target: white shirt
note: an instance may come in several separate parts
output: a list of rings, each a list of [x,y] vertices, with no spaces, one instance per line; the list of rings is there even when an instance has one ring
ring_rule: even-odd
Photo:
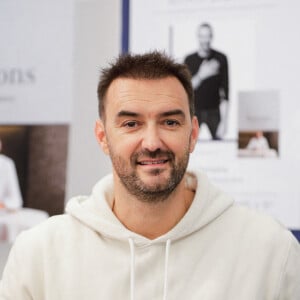
[[[20,191],[15,165],[13,160],[2,154],[0,154],[0,201],[7,207],[5,208],[13,209],[22,208],[22,197]]]
[[[247,149],[251,150],[264,151],[268,150],[270,148],[267,139],[263,136],[259,137],[252,137],[249,142],[247,146]]]

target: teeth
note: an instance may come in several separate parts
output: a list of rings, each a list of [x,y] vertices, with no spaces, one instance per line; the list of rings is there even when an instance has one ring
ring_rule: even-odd
[[[144,161],[139,163],[142,165],[148,165],[157,164],[161,164],[166,162],[166,160],[159,160],[157,161]]]

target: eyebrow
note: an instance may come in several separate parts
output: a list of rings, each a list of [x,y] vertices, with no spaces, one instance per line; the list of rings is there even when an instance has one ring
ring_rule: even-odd
[[[140,114],[133,112],[124,110],[120,110],[122,111],[118,112],[117,116],[118,118],[125,117],[136,117],[140,116]]]
[[[178,115],[179,116],[185,117],[185,113],[181,110],[180,109],[176,109],[174,110],[166,111],[159,114],[160,117],[165,117]],[[128,117],[137,117],[142,116],[138,113],[134,112],[125,110],[118,111],[117,118]]]
[[[174,109],[176,110],[172,110],[161,113],[160,116],[164,117],[178,115],[184,117],[185,117],[185,114],[182,110],[178,109]]]

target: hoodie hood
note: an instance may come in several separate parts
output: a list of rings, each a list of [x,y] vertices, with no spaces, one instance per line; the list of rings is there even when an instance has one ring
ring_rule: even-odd
[[[127,229],[117,218],[112,211],[113,195],[113,174],[108,175],[99,181],[94,187],[90,196],[78,196],[71,199],[68,203],[66,208],[66,212],[93,230],[104,236],[114,239],[123,240],[127,240],[132,239],[136,245],[142,246],[157,243],[164,243],[169,240],[173,242],[193,233],[194,232],[200,230],[205,226],[217,218],[233,204],[233,199],[222,192],[209,182],[207,176],[201,173],[191,173],[197,178],[197,186],[193,202],[184,216],[181,220],[175,227],[165,234],[153,240],[146,238]]]

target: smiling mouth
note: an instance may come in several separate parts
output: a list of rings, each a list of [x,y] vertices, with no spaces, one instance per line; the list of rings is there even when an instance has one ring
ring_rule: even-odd
[[[168,159],[162,159],[158,160],[146,160],[138,162],[139,165],[159,165],[164,164],[168,162]]]

